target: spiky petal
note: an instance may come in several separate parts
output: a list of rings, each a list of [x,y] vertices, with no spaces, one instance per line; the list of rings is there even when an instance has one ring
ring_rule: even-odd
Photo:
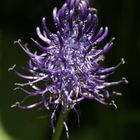
[[[30,73],[27,75],[21,74],[17,72],[17,75],[27,80],[27,82],[22,84],[18,83],[14,84],[20,89],[26,93],[30,96],[40,96],[41,98],[39,102],[28,106],[23,106],[20,104],[17,105],[21,108],[25,108],[29,109],[37,106],[41,104],[48,110],[53,107],[53,112],[51,118],[53,129],[55,131],[54,127],[55,113],[61,105],[64,111],[68,111],[74,108],[80,102],[85,99],[93,99],[105,105],[112,105],[116,106],[114,101],[108,102],[107,99],[113,95],[107,90],[107,86],[108,87],[122,83],[127,83],[127,80],[124,78],[116,82],[107,82],[106,78],[114,73],[115,70],[122,64],[124,64],[124,59],[122,58],[121,62],[115,66],[108,68],[102,67],[100,63],[103,59],[106,54],[112,48],[114,37],[101,49],[97,49],[97,45],[105,39],[108,34],[108,27],[97,29],[98,23],[97,10],[93,8],[90,8],[89,1],[87,0],[67,0],[61,9],[54,8],[53,12],[53,16],[54,24],[56,28],[56,33],[52,33],[47,27],[45,18],[43,17],[42,21],[43,31],[38,27],[36,28],[36,32],[40,40],[39,42],[32,38],[35,45],[40,49],[42,53],[38,54],[37,52],[33,53],[28,49],[27,44],[22,44],[19,39],[17,42],[26,54],[30,57],[28,65],[25,69]],[[68,129],[64,120],[64,125],[67,131]],[[32,91],[27,90],[29,86],[32,88]]]

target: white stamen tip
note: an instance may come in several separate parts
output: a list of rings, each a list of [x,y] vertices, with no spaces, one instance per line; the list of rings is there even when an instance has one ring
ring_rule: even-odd
[[[13,66],[8,69],[8,71],[12,71],[16,66],[16,64],[13,65]]]
[[[20,89],[20,87],[17,87],[13,89],[14,91]]]
[[[115,39],[115,37],[111,37],[113,38],[110,40],[114,41]]]
[[[18,41],[14,41],[14,44],[22,42],[21,41],[21,39],[16,40]]]
[[[112,100],[112,104],[115,108],[116,109],[117,109],[117,105],[116,105],[114,100]]]
[[[123,64],[125,64],[125,62],[124,58],[121,58],[122,65]]]
[[[21,103],[17,102],[13,105],[11,105],[11,109],[12,108],[16,107]]]
[[[122,93],[114,91],[113,90],[113,94],[118,96],[122,96]]]
[[[128,84],[128,80],[124,77],[122,77],[122,79],[124,82],[124,83]]]

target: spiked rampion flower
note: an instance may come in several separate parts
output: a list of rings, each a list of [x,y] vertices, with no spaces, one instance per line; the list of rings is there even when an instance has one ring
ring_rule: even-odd
[[[36,32],[40,40],[39,42],[32,38],[35,45],[41,50],[41,54],[36,53],[38,52],[33,53],[27,48],[27,44],[22,44],[19,39],[17,42],[23,50],[29,57],[28,65],[25,69],[29,72],[29,76],[16,72],[18,76],[27,79],[27,83],[16,83],[18,89],[20,89],[32,97],[36,96],[40,96],[41,98],[39,102],[30,105],[24,106],[19,103],[18,107],[25,109],[30,109],[42,104],[48,111],[51,107],[53,111],[51,118],[52,126],[55,117],[55,113],[61,105],[64,111],[68,111],[75,108],[78,103],[85,99],[93,99],[105,105],[115,105],[114,101],[108,102],[108,98],[113,96],[116,93],[110,93],[107,89],[108,87],[122,83],[127,83],[127,80],[123,77],[122,80],[115,82],[106,82],[106,78],[114,73],[115,70],[122,64],[124,64],[124,59],[122,58],[120,63],[115,66],[108,68],[102,67],[100,62],[103,61],[104,57],[108,51],[112,48],[114,37],[101,49],[97,49],[98,44],[104,40],[108,34],[108,27],[101,27],[97,32],[98,19],[97,14],[97,10],[93,8],[90,8],[89,1],[87,0],[67,0],[61,9],[54,8],[53,13],[53,18],[54,22],[57,32],[55,33],[50,32],[47,27],[45,18],[42,19],[42,23],[43,31],[41,31],[39,27],[36,28]],[[66,130],[67,128],[65,121],[64,123]],[[30,91],[28,87],[32,88]]]

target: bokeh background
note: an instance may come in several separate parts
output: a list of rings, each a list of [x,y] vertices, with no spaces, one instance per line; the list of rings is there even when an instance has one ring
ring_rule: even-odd
[[[83,102],[79,105],[79,111],[81,120],[79,127],[76,116],[74,112],[70,113],[68,122],[70,131],[70,140],[136,140],[140,139],[140,66],[140,12],[139,7],[140,3],[139,0],[91,0],[91,5],[98,9],[98,13],[100,21],[100,25],[109,27],[110,31],[109,37],[116,37],[114,48],[112,50],[107,56],[105,64],[107,66],[118,63],[121,57],[125,57],[126,64],[119,68],[115,76],[112,77],[113,80],[117,80],[124,76],[129,80],[129,85],[120,85],[112,89],[123,93],[123,96],[114,98],[119,108],[116,110],[112,107],[106,107],[92,100],[90,100]],[[21,110],[17,108],[11,108],[9,107],[17,101],[22,99],[24,95],[21,91],[13,91],[14,83],[22,81],[12,72],[8,72],[8,68],[15,64],[17,64],[16,70],[20,70],[20,66],[26,65],[28,58],[16,44],[13,44],[14,41],[20,39],[31,44],[31,49],[33,46],[29,37],[36,38],[35,29],[36,26],[41,26],[41,19],[45,16],[47,20],[47,25],[51,30],[55,32],[55,29],[53,25],[52,14],[52,10],[55,6],[60,7],[64,2],[64,0],[0,0],[0,140],[50,140],[52,133],[50,126],[50,114],[45,112],[45,110]],[[60,139],[66,140],[65,132]]]

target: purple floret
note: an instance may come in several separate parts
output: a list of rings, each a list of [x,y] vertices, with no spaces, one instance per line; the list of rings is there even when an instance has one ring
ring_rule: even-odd
[[[111,86],[116,85],[122,83],[127,83],[127,80],[123,77],[122,80],[115,82],[107,82],[106,78],[114,73],[115,70],[122,64],[124,64],[124,59],[122,58],[120,63],[115,66],[109,68],[105,68],[101,66],[101,62],[104,61],[104,57],[112,47],[114,38],[113,38],[101,49],[97,48],[98,44],[104,40],[108,34],[108,27],[97,29],[98,23],[97,10],[93,8],[90,8],[89,1],[87,0],[67,0],[61,9],[54,8],[53,12],[53,16],[54,24],[56,28],[56,33],[52,33],[47,27],[45,18],[42,19],[42,24],[43,30],[41,31],[39,27],[36,28],[36,32],[40,40],[39,42],[32,38],[32,40],[36,46],[43,52],[39,55],[37,52],[31,53],[26,44],[22,44],[19,39],[17,42],[23,50],[29,57],[28,65],[25,69],[29,72],[29,75],[19,74],[21,73],[16,72],[17,75],[27,80],[27,82],[22,84],[16,83],[17,88],[28,94],[30,96],[36,96],[40,95],[41,99],[39,102],[32,104],[28,106],[24,106],[18,103],[18,107],[26,109],[30,109],[42,104],[48,110],[53,108],[53,112],[51,117],[53,129],[55,132],[53,122],[55,117],[55,113],[61,105],[64,111],[68,111],[75,108],[77,104],[85,99],[93,99],[105,105],[112,105],[116,106],[114,101],[108,101],[108,98],[112,97],[117,92],[109,93],[107,88]],[[27,90],[29,86],[33,89]],[[64,125],[67,130],[66,124],[64,121]]]

